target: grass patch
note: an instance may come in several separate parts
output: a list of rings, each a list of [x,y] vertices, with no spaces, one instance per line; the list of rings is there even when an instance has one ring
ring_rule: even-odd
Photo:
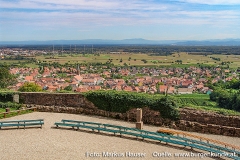
[[[240,116],[240,112],[234,111],[235,110],[230,110],[222,108],[220,108],[216,106],[210,106],[212,107],[208,106],[198,106],[191,105],[184,107],[179,107],[182,108],[191,108],[204,111],[208,111],[213,112],[224,115],[229,116]]]
[[[0,108],[0,113],[5,112],[6,112],[6,109],[4,108]],[[11,111],[19,110],[17,108],[10,108],[10,112]]]
[[[195,98],[202,99],[206,99],[210,100],[210,96],[206,94],[182,94],[178,95],[174,95],[174,97],[187,98]]]
[[[21,112],[20,113],[16,112],[13,112],[6,114],[6,118],[14,117],[15,116],[24,114],[31,113],[34,111],[32,110],[21,110]],[[3,119],[4,118],[4,114],[0,114],[0,119]],[[5,111],[4,110],[4,112],[5,112]]]
[[[183,95],[178,95],[172,96],[176,98],[177,103],[181,106],[191,105],[198,106],[216,106],[216,103],[212,101],[210,101],[210,99],[209,95],[205,94],[181,94]]]
[[[205,94],[184,94],[180,95],[177,95],[173,96],[176,100],[179,105],[180,108],[191,108],[199,110],[213,112],[224,115],[231,116],[240,116],[240,112],[234,111],[235,110],[230,110],[218,107],[217,103],[210,100],[210,99],[209,95]]]
[[[49,61],[54,62],[58,62],[62,64],[67,63],[65,62],[74,64],[76,62],[81,63],[96,62],[100,62],[104,63],[108,61],[108,59],[112,59],[112,63],[116,65],[120,64],[121,66],[125,63],[132,65],[141,66],[146,66],[150,65],[155,66],[160,66],[158,65],[165,66],[179,67],[200,66],[217,65],[221,62],[213,60],[210,56],[198,55],[193,55],[183,52],[179,53],[176,53],[170,56],[151,56],[148,54],[134,54],[130,53],[112,54],[100,54],[100,56],[94,56],[93,54],[77,55],[72,56],[68,54],[64,54],[64,56],[65,57],[57,55],[58,59],[51,57],[53,56],[36,56],[36,59],[43,61],[43,60],[49,63]],[[231,62],[231,66],[229,67],[236,67],[240,66],[239,59],[240,59],[240,55],[223,55],[221,54],[217,55],[217,54],[213,56],[221,59],[221,61],[227,61]],[[181,59],[182,63],[183,64],[177,64],[176,61]],[[143,63],[142,59],[146,60],[147,62],[148,63]],[[121,60],[122,58],[122,62],[118,62]],[[131,59],[128,58],[131,57]]]

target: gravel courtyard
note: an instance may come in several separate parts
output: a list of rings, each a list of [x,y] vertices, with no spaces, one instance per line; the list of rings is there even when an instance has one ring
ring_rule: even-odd
[[[185,150],[181,147],[173,147],[169,145],[165,145],[164,143],[152,143],[134,139],[125,138],[121,138],[117,136],[109,136],[102,134],[97,134],[89,132],[75,131],[68,129],[55,129],[54,123],[59,122],[63,119],[67,119],[88,121],[113,124],[131,127],[135,127],[135,124],[101,117],[82,115],[58,113],[35,112],[33,113],[27,114],[0,120],[0,121],[28,119],[44,119],[44,123],[43,128],[13,129],[6,129],[0,130],[0,160],[73,160],[112,159],[144,159],[148,160],[155,159],[167,159],[165,160],[177,159],[181,160],[186,159],[212,159],[208,157],[188,157],[190,158],[182,157],[182,158],[173,156],[176,153],[191,153],[191,150]],[[240,138],[212,135],[194,133],[194,134],[218,140],[239,146],[240,142]],[[144,129],[156,132],[159,127],[144,125]],[[104,157],[105,152],[116,153],[117,157]],[[137,152],[138,158],[132,155]]]

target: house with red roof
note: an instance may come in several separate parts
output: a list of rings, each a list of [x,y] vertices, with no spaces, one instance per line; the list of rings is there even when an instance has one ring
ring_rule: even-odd
[[[34,80],[33,76],[26,76],[25,79],[26,82],[33,82]]]

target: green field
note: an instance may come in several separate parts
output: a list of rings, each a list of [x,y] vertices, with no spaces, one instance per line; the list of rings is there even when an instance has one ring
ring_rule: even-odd
[[[18,67],[16,66],[21,66],[19,65],[24,63],[24,66],[32,68],[36,68],[39,66],[33,63],[27,63],[27,60],[0,60],[0,65],[3,64],[12,65]]]
[[[189,65],[200,64],[213,65],[217,65],[221,63],[222,62],[230,62],[229,67],[234,68],[240,67],[240,55],[216,55],[218,54],[203,56],[205,55],[193,55],[185,53],[176,53],[172,55],[166,56],[151,56],[147,54],[136,54],[126,53],[122,53],[120,54],[100,54],[99,56],[91,54],[84,54],[86,55],[81,54],[63,55],[64,56],[55,55],[54,57],[50,55],[38,56],[35,58],[38,60],[42,61],[49,63],[57,62],[61,64],[70,63],[68,64],[80,63],[95,62],[99,62],[104,63],[110,60],[111,60],[114,65],[124,65],[125,62],[128,65],[142,65],[144,66],[149,65],[153,66],[158,65],[156,66],[163,65],[176,65],[178,64],[174,61],[181,60],[182,64]],[[221,58],[219,62],[209,57]],[[145,64],[142,60],[144,60],[143,59],[147,61]],[[122,62],[120,62],[120,59],[122,59]]]
[[[240,112],[234,111],[235,110],[230,110],[218,107],[216,102],[211,101],[209,95],[205,94],[184,94],[180,95],[175,95],[174,97],[176,98],[176,102],[179,104],[180,108],[186,108],[184,107],[197,109],[199,110],[215,112],[220,114],[227,115],[235,115],[240,116]]]
[[[208,56],[202,55],[194,55],[183,52],[165,56],[151,56],[147,54],[126,53],[114,54],[101,54],[97,55],[91,54],[77,54],[51,55],[43,55],[34,57],[39,61],[49,63],[57,62],[61,64],[65,64],[66,63],[70,64],[81,63],[91,63],[98,62],[105,63],[111,61],[114,65],[118,65],[122,66],[125,64],[133,66],[168,66],[183,67],[201,64],[208,65],[218,65],[222,62],[230,62],[229,65],[230,68],[236,68],[240,67],[240,55],[226,55],[220,54],[206,55]],[[0,60],[0,64],[11,64],[18,65],[23,64],[27,67],[35,68],[39,66],[35,64],[27,62],[27,60]],[[219,58],[221,59],[218,61],[210,57]],[[177,60],[182,62],[182,64],[176,63]],[[122,60],[122,62],[119,61]]]
[[[187,95],[177,95],[173,97],[177,98],[177,102],[181,105],[187,105],[191,104],[189,105],[202,106],[211,106],[213,102],[210,102],[210,100],[209,95],[201,94],[194,94],[190,95],[186,94]]]

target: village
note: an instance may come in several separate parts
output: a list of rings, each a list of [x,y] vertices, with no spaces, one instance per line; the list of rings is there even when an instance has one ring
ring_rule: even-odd
[[[51,92],[60,91],[65,89],[66,87],[70,86],[72,91],[77,92],[82,92],[93,91],[102,89],[107,90],[127,91],[134,92],[142,92],[152,94],[185,94],[200,93],[209,94],[213,91],[208,86],[209,83],[213,84],[221,80],[226,81],[230,81],[234,78],[238,79],[237,73],[228,69],[222,69],[218,67],[213,69],[193,67],[185,68],[161,68],[157,67],[153,68],[149,67],[115,67],[101,66],[101,73],[95,73],[93,72],[100,69],[93,66],[78,66],[75,68],[55,67],[44,67],[40,74],[40,68],[19,68],[15,67],[10,69],[11,74],[18,75],[17,84],[8,88],[16,91],[26,82],[30,82],[35,83],[42,87],[42,89]],[[90,73],[89,74],[89,70],[93,71]],[[66,76],[60,76],[64,74]]]

